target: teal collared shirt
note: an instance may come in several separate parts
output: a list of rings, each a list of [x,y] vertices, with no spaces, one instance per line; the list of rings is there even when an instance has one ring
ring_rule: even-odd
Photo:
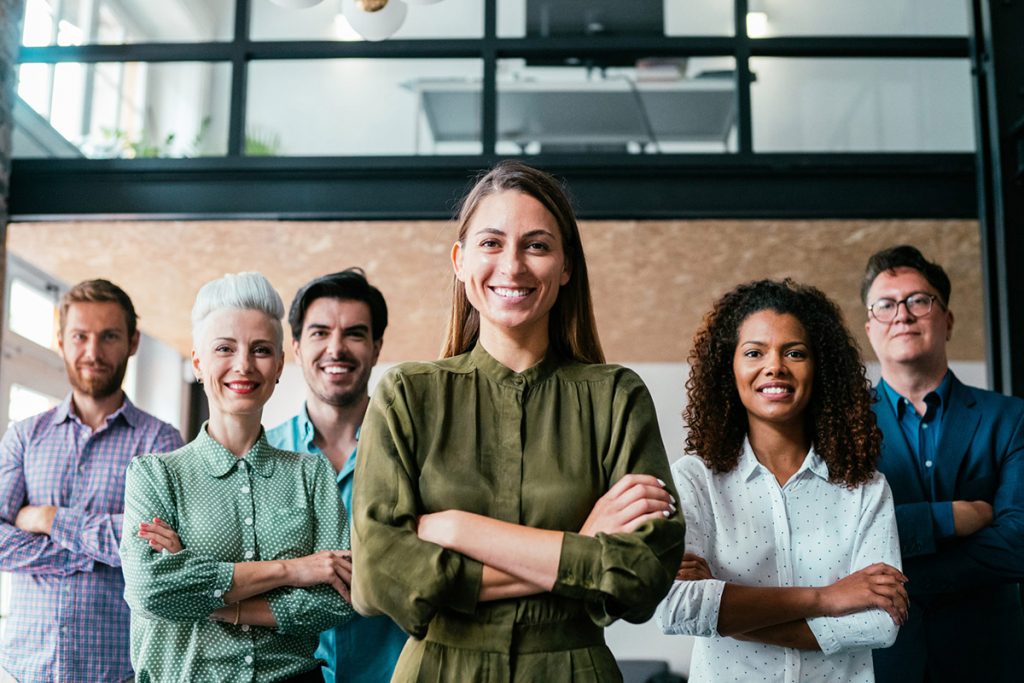
[[[939,385],[924,397],[926,408],[924,415],[918,413],[911,401],[897,392],[883,379],[879,383],[883,393],[892,407],[911,454],[916,458],[916,464],[922,480],[934,499],[934,479],[944,417],[949,400],[951,381],[951,373],[947,371]],[[951,501],[932,502],[932,523],[941,538],[949,538],[956,536]]]
[[[341,682],[360,683],[386,683],[390,680],[399,655],[408,636],[386,616],[366,618],[357,616],[353,621],[322,632],[316,656],[328,663],[323,669],[325,681],[329,683]],[[268,441],[277,448],[309,454],[321,454],[320,449],[314,444],[315,430],[304,405],[299,414],[266,433]],[[347,510],[351,510],[357,450],[354,450],[336,477],[339,494]]]

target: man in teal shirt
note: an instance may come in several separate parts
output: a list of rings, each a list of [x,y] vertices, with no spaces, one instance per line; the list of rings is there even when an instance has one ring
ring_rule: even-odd
[[[350,269],[316,278],[299,289],[292,302],[288,318],[292,333],[294,354],[303,371],[307,389],[305,405],[298,415],[268,432],[267,439],[274,447],[305,453],[323,453],[335,469],[339,493],[347,510],[351,511],[359,429],[369,402],[368,381],[381,349],[387,321],[387,307],[381,291],[369,284],[361,268]],[[407,637],[388,617],[381,616],[368,618],[360,617],[322,633],[316,656],[328,662],[323,671],[326,682],[384,683],[390,680],[398,657]]]

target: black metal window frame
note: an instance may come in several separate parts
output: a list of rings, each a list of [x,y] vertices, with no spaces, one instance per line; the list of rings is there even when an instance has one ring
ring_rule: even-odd
[[[734,35],[717,37],[498,38],[496,28],[497,0],[484,0],[484,32],[480,39],[389,40],[378,43],[327,41],[256,41],[250,39],[251,0],[236,0],[233,40],[223,42],[21,47],[19,63],[196,62],[230,63],[232,72],[227,152],[223,157],[179,159],[20,159],[13,162],[10,208],[13,220],[125,217],[176,218],[423,219],[447,218],[468,177],[505,156],[495,154],[497,122],[497,64],[499,59],[585,57],[600,60],[666,56],[730,56],[736,65],[737,152],[719,154],[538,154],[531,161],[568,179],[586,218],[976,218],[975,153],[762,153],[753,151],[750,59],[756,57],[970,59],[970,38],[962,36],[833,36],[750,38],[746,30],[747,0],[734,0]],[[312,157],[248,157],[243,153],[249,63],[261,60],[305,60],[334,58],[411,59],[481,59],[483,66],[481,121],[482,154],[466,156]]]

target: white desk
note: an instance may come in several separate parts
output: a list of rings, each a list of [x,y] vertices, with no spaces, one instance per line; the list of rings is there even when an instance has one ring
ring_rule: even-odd
[[[581,82],[566,82],[521,80],[497,83],[497,137],[499,142],[512,142],[522,148],[531,143],[546,145],[619,145],[670,142],[717,142],[724,146],[735,123],[735,87],[732,78],[704,78],[634,83],[622,77]],[[481,138],[481,85],[479,81],[447,79],[421,79],[403,84],[417,95],[419,113],[425,116],[434,142],[478,142]],[[418,134],[421,119],[418,113],[416,125]],[[419,135],[415,146],[419,153]]]

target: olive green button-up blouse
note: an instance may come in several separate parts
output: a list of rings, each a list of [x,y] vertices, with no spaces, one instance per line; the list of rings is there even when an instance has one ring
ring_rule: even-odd
[[[313,656],[322,630],[351,619],[355,611],[329,584],[306,588],[282,587],[264,594],[277,623],[277,629],[209,621],[209,613],[225,605],[223,595],[231,589],[235,562],[293,559],[328,549],[347,549],[350,544],[345,510],[337,493],[333,469],[323,456],[302,455],[270,447],[263,434],[244,458],[238,458],[207,434],[205,424],[196,439],[175,452],[142,456],[132,461],[127,471],[124,522],[121,553],[126,585],[125,597],[131,608],[131,657],[138,683],[153,681],[278,681],[318,666]],[[158,516],[178,532],[184,549],[176,554],[154,551],[137,533],[140,522],[150,522]]]
[[[615,680],[620,676],[599,629],[620,617],[632,622],[647,621],[671,585],[685,546],[682,514],[644,524],[633,533],[587,537],[577,534],[597,500],[623,475],[640,472],[661,478],[675,495],[652,400],[642,380],[629,369],[611,365],[586,365],[550,357],[521,374],[508,370],[477,344],[472,352],[438,362],[402,364],[391,370],[376,389],[362,427],[353,506],[356,603],[385,613],[415,638],[404,650],[393,680]],[[565,531],[556,583],[551,593],[510,600],[478,602],[482,571],[481,563],[417,538],[416,516],[455,508],[530,527]]]

